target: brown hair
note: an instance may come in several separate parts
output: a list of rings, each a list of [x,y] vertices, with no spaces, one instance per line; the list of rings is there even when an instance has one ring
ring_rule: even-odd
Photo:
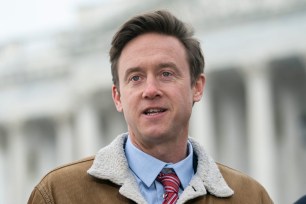
[[[112,77],[113,82],[119,89],[118,68],[118,62],[122,51],[125,45],[130,41],[138,36],[142,34],[153,32],[172,36],[176,37],[184,46],[187,54],[191,78],[191,86],[195,83],[200,74],[204,72],[204,59],[200,45],[199,41],[193,37],[193,32],[192,28],[178,19],[173,15],[169,12],[164,10],[158,10],[158,11],[146,13],[142,15],[136,16],[132,18],[122,25],[118,32],[114,36],[111,43],[110,56],[111,67]]]

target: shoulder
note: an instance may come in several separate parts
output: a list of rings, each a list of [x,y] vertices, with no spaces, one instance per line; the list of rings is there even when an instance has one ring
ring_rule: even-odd
[[[87,174],[87,170],[89,169],[93,162],[94,157],[89,157],[84,159],[71,163],[61,166],[51,171],[44,176],[34,189],[29,199],[28,203],[40,203],[37,201],[41,201],[41,203],[55,203],[54,199],[52,195],[56,194],[60,194],[64,192],[70,191],[71,189],[75,189],[76,186],[84,186],[93,179]]]
[[[217,164],[217,165],[222,175],[227,183],[234,191],[234,196],[239,197],[248,197],[249,199],[254,198],[259,198],[263,201],[266,201],[262,203],[272,203],[272,201],[265,189],[260,183],[251,177],[246,174],[242,172],[222,164],[218,163]]]
[[[94,158],[94,156],[90,156],[92,157],[85,158],[81,160],[63,165],[56,168],[52,170],[43,177],[42,182],[46,180],[55,179],[59,177],[66,176],[72,177],[76,175],[80,176],[80,174],[87,174],[87,170],[89,169],[93,162]]]
[[[94,177],[87,173],[88,169],[93,165],[94,157],[90,157],[85,159],[72,163],[59,167],[51,171],[45,176],[42,179],[39,183],[34,189],[28,201],[28,204],[39,204],[37,203],[48,204],[63,203],[67,204],[82,203],[128,203],[128,199],[118,194],[120,186],[106,179],[99,179]]]
[[[239,185],[245,184],[245,185],[257,187],[258,189],[262,189],[263,188],[261,184],[251,177],[246,174],[242,172],[227,166],[223,164],[217,163],[219,169],[222,175],[230,187],[234,188],[238,185],[241,186]]]
[[[225,165],[220,163],[216,163],[221,173],[226,180],[236,180],[238,179],[240,181],[248,181],[253,183],[259,183],[251,177],[246,174],[242,172]]]
[[[50,188],[56,186],[60,186],[67,187],[70,185],[74,185],[77,183],[83,182],[89,179],[89,174],[88,176],[87,171],[93,163],[94,157],[89,157],[75,162],[60,166],[60,167],[56,168],[45,175],[37,186],[38,188],[42,187],[46,188]]]
[[[305,204],[306,202],[306,195],[303,196],[294,203],[297,204],[303,204],[304,203]]]

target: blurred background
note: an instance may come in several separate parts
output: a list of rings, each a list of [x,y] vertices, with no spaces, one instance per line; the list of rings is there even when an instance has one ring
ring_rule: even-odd
[[[122,115],[116,112],[111,97],[111,77],[108,53],[112,36],[118,27],[131,16],[142,12],[161,8],[170,10],[178,17],[194,27],[196,37],[201,41],[206,61],[207,84],[203,100],[195,105],[191,121],[190,135],[196,138],[216,160],[251,175],[265,187],[276,203],[292,203],[306,193],[306,36],[306,0],[218,0],[159,0],[151,1],[131,0],[127,1],[121,0],[29,0],[25,1],[17,0],[6,1],[1,0],[0,7],[0,196],[0,203],[20,204],[26,202],[33,188],[46,173],[57,166],[95,154],[102,147],[108,144],[118,134],[127,130]]]

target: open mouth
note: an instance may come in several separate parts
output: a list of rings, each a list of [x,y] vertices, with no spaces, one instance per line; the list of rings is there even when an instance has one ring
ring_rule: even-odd
[[[166,109],[160,108],[149,108],[151,109],[146,109],[144,112],[145,115],[153,115],[161,113],[166,111]]]

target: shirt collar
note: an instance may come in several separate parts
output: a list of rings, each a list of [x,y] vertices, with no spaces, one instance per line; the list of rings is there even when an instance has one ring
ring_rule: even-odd
[[[185,189],[188,185],[191,179],[194,174],[193,163],[193,149],[191,144],[188,140],[188,156],[180,162],[174,164],[172,163],[166,163],[157,159],[150,155],[145,153],[134,146],[128,137],[125,147],[125,152],[129,166],[136,176],[148,187],[152,185],[156,178],[163,168],[173,168],[180,180],[182,187]]]

